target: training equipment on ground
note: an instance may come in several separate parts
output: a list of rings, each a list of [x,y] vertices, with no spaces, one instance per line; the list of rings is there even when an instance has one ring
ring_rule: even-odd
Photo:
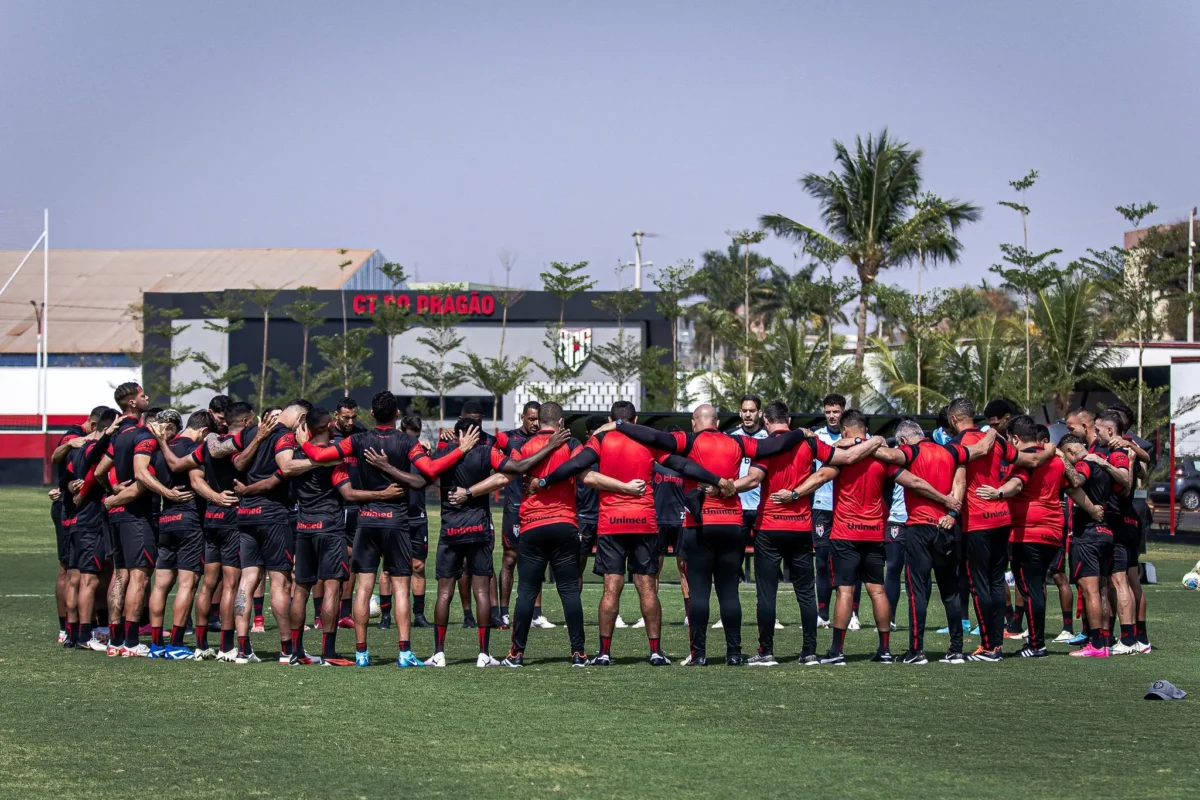
[[[369,616],[372,620],[378,618],[381,614],[381,607],[378,595],[372,595],[369,602]]]
[[[1182,581],[1183,584],[1186,588],[1194,590],[1200,589],[1200,572],[1196,571],[1191,571],[1184,575]]]

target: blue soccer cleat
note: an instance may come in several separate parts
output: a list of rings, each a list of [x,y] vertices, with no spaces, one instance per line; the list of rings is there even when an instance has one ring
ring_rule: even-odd
[[[149,658],[156,659],[163,659],[167,658],[168,648],[164,645],[151,645],[147,654]]]
[[[370,655],[368,651],[360,651],[355,653],[355,667],[366,667],[370,666]],[[398,666],[404,666],[398,663]]]
[[[944,626],[936,630],[936,634],[947,635],[949,632],[949,626]]]
[[[193,660],[194,656],[193,651],[189,648],[182,646],[168,646],[164,655],[162,656],[168,660]]]
[[[974,636],[980,636],[980,629],[978,625],[969,630],[969,635]]]
[[[403,651],[398,654],[397,666],[401,668],[410,667],[421,667],[425,666],[424,662],[415,656],[412,651]]]
[[[1083,645],[1089,641],[1089,636],[1081,632],[1077,633],[1066,642],[1069,645]]]

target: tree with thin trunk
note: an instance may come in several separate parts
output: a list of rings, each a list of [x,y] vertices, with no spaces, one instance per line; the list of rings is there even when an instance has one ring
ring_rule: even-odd
[[[325,304],[312,299],[317,288],[310,286],[301,286],[296,290],[300,297],[282,310],[302,327],[302,346],[301,363],[299,371],[299,397],[308,397],[309,379],[309,342],[312,331],[324,322],[325,316],[323,312]]]
[[[424,347],[433,358],[425,359],[409,356],[401,356],[396,362],[409,368],[410,372],[403,376],[405,383],[420,392],[437,395],[439,406],[439,427],[444,427],[446,411],[446,396],[467,379],[467,372],[463,365],[450,359],[461,346],[465,338],[457,331],[457,326],[466,319],[466,315],[450,314],[430,314],[425,321],[427,333],[416,338],[416,342]]]
[[[622,395],[623,387],[640,376],[645,365],[644,352],[645,348],[641,340],[628,334],[625,324],[627,318],[646,304],[646,299],[640,290],[632,287],[623,287],[594,300],[594,306],[612,315],[617,321],[617,335],[615,339],[593,347],[592,359],[606,376],[616,385],[616,391],[620,399],[627,399]],[[630,401],[639,402],[640,397],[630,397]]]
[[[467,378],[493,395],[493,428],[498,429],[499,411],[504,396],[515,391],[529,376],[533,363],[532,359],[525,356],[513,359],[505,356],[504,352],[509,308],[525,293],[521,290],[514,289],[511,285],[511,273],[516,261],[516,254],[503,250],[500,255],[500,261],[505,273],[504,289],[496,296],[502,310],[502,320],[498,352],[495,358],[482,357],[472,352],[467,352],[467,362],[464,366]]]
[[[568,403],[582,388],[568,388],[563,385],[577,375],[578,369],[567,364],[562,353],[563,332],[565,327],[565,305],[574,297],[593,288],[597,282],[587,274],[588,261],[571,264],[564,262],[551,262],[548,269],[539,275],[543,282],[544,290],[560,300],[560,313],[557,323],[549,322],[546,327],[545,345],[552,353],[551,363],[538,365],[547,378],[550,389],[529,387],[541,402]]]
[[[247,301],[261,311],[263,323],[261,366],[260,372],[255,390],[258,404],[257,408],[261,410],[265,407],[264,402],[269,391],[268,379],[268,354],[269,326],[272,309],[280,290],[266,289],[255,285],[255,289],[244,292],[244,296]]]
[[[686,382],[680,379],[679,355],[678,350],[680,319],[684,317],[687,309],[682,302],[694,293],[692,278],[694,274],[694,263],[690,258],[675,265],[670,265],[656,271],[653,281],[656,289],[655,302],[656,310],[670,321],[672,342],[668,389],[672,399],[668,410],[678,410],[681,404],[686,405],[687,398],[682,396],[685,392]]]
[[[751,245],[760,243],[765,239],[767,234],[761,230],[752,230],[746,229],[733,232],[727,232],[738,246],[744,249],[744,260],[742,274],[743,301],[742,305],[743,327],[743,341],[742,352],[746,385],[751,383],[751,311],[750,298],[753,281],[751,270]]]
[[[818,202],[825,231],[779,214],[763,215],[759,225],[775,234],[801,243],[807,252],[828,263],[845,258],[854,266],[860,283],[854,365],[861,375],[865,359],[868,305],[872,287],[882,270],[908,262],[914,253],[911,242],[900,235],[921,193],[922,151],[891,139],[886,129],[876,136],[857,137],[853,154],[841,141],[834,141],[836,170],[825,175],[810,173],[799,180],[804,190]],[[979,218],[979,208],[956,200],[948,200],[943,207],[944,224],[952,231]],[[960,248],[938,254],[949,263],[956,263],[960,254]]]

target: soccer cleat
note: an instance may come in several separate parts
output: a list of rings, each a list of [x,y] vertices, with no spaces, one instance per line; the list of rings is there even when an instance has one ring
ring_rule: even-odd
[[[614,628],[629,628],[628,624],[624,621],[618,612],[614,624]]]
[[[824,665],[844,666],[846,662],[843,654],[831,650],[819,659],[819,664]]]
[[[511,619],[509,614],[502,614],[501,617],[502,627],[506,629],[511,627]]]
[[[477,657],[476,666],[478,668],[484,668],[501,666],[501,662],[487,653],[479,653]]]
[[[586,654],[576,652],[572,654],[571,665],[572,668],[583,668],[588,666],[588,660]]]
[[[772,653],[768,652],[759,652],[749,658],[746,663],[747,666],[777,666],[778,662]]]
[[[947,664],[958,665],[966,663],[966,658],[963,653],[957,651],[953,651],[947,653],[940,661]]]
[[[977,625],[969,630],[968,634],[972,636],[980,636],[980,627]]]
[[[1009,639],[1022,640],[1028,637],[1027,631],[1010,631],[1006,629],[1004,634],[1004,638]]]
[[[636,629],[645,628],[645,622],[644,617],[640,617],[631,627]]]
[[[853,613],[849,623],[846,630],[853,631],[857,631],[861,629],[861,624],[858,615],[855,613]]]
[[[281,652],[278,657],[278,663],[282,665],[290,665],[294,657],[294,654],[286,654]]]
[[[589,666],[611,666],[611,658],[609,654],[598,654],[589,661]]]
[[[1073,651],[1068,655],[1075,657],[1082,657],[1105,658],[1109,657],[1110,653],[1109,648],[1096,648],[1090,642],[1077,650]]]
[[[739,667],[746,666],[747,660],[743,653],[731,653],[726,655],[726,665]]]
[[[93,651],[104,653],[108,650],[108,646],[103,642],[92,636],[83,646]]]
[[[152,659],[162,659],[166,657],[167,649],[166,645],[151,645],[148,652],[148,657]]]
[[[250,632],[253,634],[256,633],[260,634],[266,632],[265,625],[265,619],[263,615],[255,615],[253,621],[253,625]]]
[[[830,622],[824,618],[817,616],[817,628],[827,628],[830,626]]]
[[[130,647],[126,646],[122,647],[120,653],[121,657],[129,658],[133,657],[138,658],[145,658],[150,656],[150,648],[144,644],[139,644],[135,647]]]
[[[798,657],[797,664],[803,666],[820,666],[820,660],[814,653],[808,653],[806,654],[802,654]]]
[[[1118,641],[1110,649],[1110,654],[1114,656],[1121,655],[1126,655],[1139,654],[1140,652],[1136,645],[1127,645]]]
[[[662,652],[655,652],[650,655],[649,661],[652,666],[657,667],[670,665],[670,661]]]
[[[57,640],[58,644],[65,644],[67,641],[67,632],[64,630],[59,630]]]
[[[238,653],[233,660],[233,663],[241,665],[257,663],[261,663],[261,659],[257,654],[253,653],[245,654]]]
[[[292,654],[288,663],[291,666],[314,665],[321,666],[324,660],[319,656],[313,656],[304,651]]]
[[[523,654],[510,652],[500,663],[503,666],[509,668],[519,668],[523,667]]]
[[[948,635],[949,631],[949,626],[944,626],[937,629],[934,633],[941,635]]]
[[[892,623],[889,623],[890,627],[890,631],[895,631],[897,630],[897,626],[894,622],[890,622]]]
[[[776,630],[780,630],[784,629],[784,625],[778,620],[775,620],[774,625],[774,629]]]
[[[423,613],[421,614],[414,614],[412,622],[412,627],[417,628],[430,628],[434,627],[433,624],[428,621]]]
[[[720,618],[710,627],[713,629],[723,629],[723,622]]]
[[[544,629],[552,629],[557,627],[554,623],[550,622],[544,615],[539,615],[531,621],[532,628],[533,627]]]
[[[870,660],[875,663],[893,664],[895,660],[894,656],[888,650],[878,650]]]
[[[369,667],[371,663],[369,651],[356,651],[355,656],[355,667]]]
[[[380,617],[378,625],[378,629],[383,630],[391,629],[392,625],[392,619],[390,614],[385,614]]]
[[[497,608],[494,605],[490,615],[490,627],[494,629],[503,629],[507,627]],[[478,627],[474,617],[470,612],[464,612],[463,628],[474,628]]]
[[[1002,658],[1001,648],[987,649],[980,645],[967,658],[967,660],[975,662],[996,663],[1001,662]]]
[[[336,667],[347,667],[354,666],[356,662],[353,662],[340,656],[335,654],[334,656],[327,657],[323,657],[322,656],[320,666]]]
[[[446,658],[444,652],[439,651],[431,656],[430,658],[425,661],[425,665],[431,667],[443,668],[446,667]]]
[[[903,655],[900,659],[900,663],[908,665],[926,665],[929,663],[927,658],[923,651],[914,651],[910,650]]]
[[[689,627],[690,623],[689,618],[686,614],[683,621],[683,626],[685,627]]]
[[[61,643],[61,648],[68,650],[75,649],[81,646],[72,640],[64,639]]]
[[[149,637],[152,632],[151,626],[149,624],[143,625],[138,628],[138,632],[139,636]]]
[[[216,662],[236,663],[237,654],[237,650],[231,650],[227,651],[218,651],[216,658]]]
[[[424,667],[424,662],[415,656],[415,654],[410,650],[399,652],[397,660],[397,667],[403,668],[412,667]]]
[[[1138,642],[1134,646],[1138,649],[1139,654],[1148,654],[1152,652],[1152,645],[1148,642],[1144,643]]]
[[[168,646],[163,657],[167,660],[194,660],[194,655],[192,649],[182,646]]]
[[[681,662],[680,665],[686,667],[703,667],[707,666],[707,661],[705,656],[689,653],[688,657]]]
[[[217,650],[212,647],[201,649],[197,649],[192,656],[193,660],[200,661],[216,659],[217,654]]]
[[[350,629],[354,627],[354,622],[352,616],[347,616],[339,619],[337,623],[337,627],[343,629]]]
[[[478,627],[477,623],[473,615],[468,612],[464,617],[462,624],[462,628],[467,629],[474,629]],[[498,627],[495,623],[499,621],[496,615],[492,615],[491,619],[492,623],[492,627]]]
[[[1077,635],[1072,631],[1064,630],[1052,641],[1056,643],[1068,643]]]
[[[1043,658],[1048,657],[1049,653],[1045,647],[1039,648],[1034,648],[1030,646],[1027,646],[1016,653],[1016,656],[1022,658]]]
[[[1076,646],[1086,644],[1089,640],[1087,635],[1081,632],[1073,635],[1066,643],[1067,644]]]

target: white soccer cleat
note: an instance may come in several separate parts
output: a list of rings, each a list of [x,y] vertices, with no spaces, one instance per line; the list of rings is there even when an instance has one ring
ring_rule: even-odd
[[[446,667],[446,658],[444,652],[437,652],[424,662],[425,666],[442,668]]]
[[[195,651],[191,659],[197,661],[211,660],[217,658],[217,651],[215,648],[209,647],[204,649]]]
[[[85,643],[84,647],[93,651],[98,652],[105,653],[108,648],[107,644],[93,637]]]
[[[645,628],[645,622],[644,617],[640,617],[631,627],[636,629]]]
[[[777,630],[781,630],[785,627],[780,621],[776,619],[774,623],[774,629]]]
[[[897,629],[897,625],[893,622],[890,623],[890,631],[896,631]]]
[[[1136,643],[1131,645],[1126,645],[1120,642],[1118,642],[1110,648],[1110,654],[1114,656],[1119,655],[1129,655],[1141,653],[1141,650],[1137,647]]]
[[[719,619],[710,627],[713,629],[723,629],[723,621]]]
[[[476,668],[501,667],[501,662],[487,653],[479,653],[476,663]]]
[[[150,647],[144,644],[139,644],[135,647],[123,647],[121,650],[121,656],[128,658],[132,657],[141,658],[148,658],[150,653]]]
[[[629,626],[622,618],[619,612],[615,620],[614,624],[614,628],[628,628]]]
[[[830,627],[830,622],[822,617],[818,616],[817,619],[817,628],[826,628]]]
[[[67,632],[64,630],[59,630],[57,639],[57,643],[62,644],[67,641]]]
[[[1148,654],[1152,652],[1152,647],[1150,643],[1137,642],[1134,646],[1135,646],[1140,654]]]
[[[532,627],[546,629],[550,629],[558,627],[554,623],[550,622],[544,615],[540,615],[531,621]]]
[[[687,666],[692,665],[693,661],[693,656],[689,653],[685,659],[680,662],[679,666]]]
[[[236,663],[237,657],[237,649],[232,649],[228,651],[219,651],[216,656],[215,660],[219,662],[232,663]]]
[[[1074,632],[1064,630],[1052,641],[1056,643],[1069,643],[1075,636]]]
[[[511,619],[509,614],[503,614],[501,617],[502,622],[505,627],[511,627]]]
[[[847,627],[848,630],[853,631],[857,631],[861,629],[861,626],[859,618],[857,614],[852,614],[851,619]]]

